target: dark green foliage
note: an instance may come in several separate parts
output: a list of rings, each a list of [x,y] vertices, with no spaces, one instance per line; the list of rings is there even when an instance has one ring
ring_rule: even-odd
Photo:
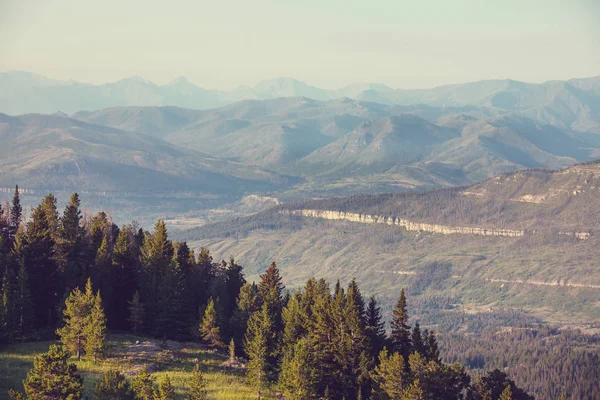
[[[373,357],[377,357],[381,350],[382,350],[385,343],[385,328],[384,330],[385,323],[383,322],[381,313],[374,296],[371,296],[366,312],[366,323],[365,332],[367,336],[370,353]]]
[[[39,355],[35,357],[33,369],[29,372],[23,383],[25,394],[27,399],[37,400],[50,399],[58,399],[73,400],[80,399],[83,389],[83,380],[77,373],[76,365],[68,363],[69,353],[57,345],[52,345],[47,352]]]
[[[232,335],[238,344],[243,343],[244,336],[247,328],[247,322],[251,315],[259,309],[258,288],[254,283],[245,283],[240,290],[232,320]]]
[[[216,308],[215,303],[211,297],[206,308],[202,322],[200,326],[200,331],[203,339],[213,347],[216,348],[222,348],[224,345],[218,321],[218,317]]]
[[[482,376],[480,380],[470,389],[469,398],[473,400],[485,400],[489,399],[494,400],[500,400],[504,391],[506,397],[510,392],[511,400],[533,400],[533,397],[529,395],[524,391],[516,386],[514,382],[503,372],[497,369],[495,369]],[[509,387],[509,391],[505,390]]]
[[[134,395],[129,383],[124,375],[118,371],[107,371],[98,382],[97,381],[94,387],[94,392],[98,400],[134,400]]]
[[[140,248],[140,244],[136,238],[136,233],[133,226],[124,226],[119,232],[111,254],[112,260],[111,276],[110,282],[113,289],[113,298],[109,300],[111,305],[107,311],[109,326],[119,329],[127,329],[129,326],[128,319],[130,315],[128,311],[128,303],[131,299],[133,294],[138,288],[138,276],[140,265],[139,258]],[[140,316],[142,321],[137,326],[141,328],[143,321],[143,312]]]
[[[68,291],[76,287],[82,287],[89,274],[86,258],[85,232],[81,224],[81,219],[80,200],[77,193],[73,193],[64,211],[59,225],[56,255],[59,266],[64,275],[64,282],[65,286]]]
[[[259,302],[269,315],[269,319],[272,324],[271,332],[267,336],[267,344],[268,350],[266,362],[268,372],[272,374],[276,372],[278,363],[277,360],[281,352],[281,343],[283,328],[282,312],[283,308],[283,290],[284,288],[280,274],[274,261],[260,277],[260,281],[258,285],[258,290]]]
[[[168,238],[166,225],[161,219],[155,224],[153,233],[146,237],[141,252],[141,287],[140,294],[145,305],[148,317],[147,326],[152,333],[159,334],[165,334],[168,327],[168,321],[161,321],[160,325],[156,324],[159,312],[159,298],[162,279],[167,273],[171,265],[174,252],[172,244]]]
[[[397,352],[402,356],[405,361],[407,361],[411,348],[410,327],[408,325],[408,315],[406,298],[404,289],[402,289],[398,300],[392,312],[392,317],[390,322],[391,334],[390,338],[393,351]]]
[[[128,317],[132,331],[136,334],[140,333],[143,327],[144,317],[144,305],[141,303],[139,293],[140,292],[136,291],[132,299],[128,302],[129,319]]]
[[[34,314],[34,326],[38,328],[52,325],[60,318],[56,313],[56,307],[61,299],[64,291],[64,281],[62,277],[64,273],[59,267],[55,261],[57,246],[52,236],[52,232],[44,206],[38,206],[33,210],[25,233],[16,244],[13,252],[15,259],[23,263],[28,276],[29,290],[32,296],[32,302]]]
[[[283,361],[280,382],[285,398],[299,400],[316,398],[317,394],[317,386],[318,366],[307,338],[300,338],[294,345],[293,349],[285,354]]]
[[[9,213],[9,241],[13,241],[20,226],[22,221],[22,207],[20,203],[19,189],[18,185],[16,185],[12,202]]]
[[[270,359],[276,359],[275,354],[276,349],[272,347],[276,336],[272,316],[269,312],[267,303],[263,303],[261,310],[252,314],[248,322],[248,327],[244,343],[244,350],[248,357],[247,377],[251,385],[257,389],[259,399],[261,391],[266,388],[270,380],[269,375],[272,365],[268,364]]]
[[[416,322],[413,328],[411,336],[412,352],[416,352],[422,355],[422,356],[427,357],[427,353],[424,340],[423,339],[421,330],[418,322]]]

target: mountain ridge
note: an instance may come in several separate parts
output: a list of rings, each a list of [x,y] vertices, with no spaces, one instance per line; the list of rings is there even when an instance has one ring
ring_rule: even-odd
[[[439,86],[431,89],[394,89],[382,84],[354,84],[338,89],[331,90],[318,88],[292,78],[279,78],[262,81],[252,87],[240,87],[230,91],[212,90],[203,89],[181,77],[165,85],[158,85],[138,77],[128,78],[99,85],[87,84],[70,81],[56,81],[22,71],[0,72],[0,111],[13,115],[33,112],[50,113],[61,111],[70,114],[82,110],[93,111],[114,106],[177,106],[186,108],[207,109],[217,108],[246,99],[267,99],[302,96],[320,100],[329,100],[345,97],[391,105],[407,105],[424,104],[443,107],[473,105],[507,111],[519,111],[532,118],[558,125],[557,115],[563,127],[580,131],[600,133],[600,77],[579,78],[562,81],[550,81],[542,83],[530,83],[511,80],[489,80]]]

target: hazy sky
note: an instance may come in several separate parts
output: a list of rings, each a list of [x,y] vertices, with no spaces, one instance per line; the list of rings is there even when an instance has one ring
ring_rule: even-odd
[[[163,84],[182,74],[201,87],[227,89],[281,76],[290,76],[321,87],[336,88],[350,83],[379,82],[402,88],[429,87],[441,84],[496,78],[509,78],[533,82],[600,75],[600,0],[429,0],[272,0],[168,0],[0,0],[0,70],[27,70],[55,78],[101,83],[135,75]]]

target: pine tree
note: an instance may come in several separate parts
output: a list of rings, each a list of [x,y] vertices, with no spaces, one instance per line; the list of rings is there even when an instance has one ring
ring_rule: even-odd
[[[411,352],[417,352],[427,358],[427,351],[425,343],[423,341],[422,334],[420,328],[419,322],[416,322],[413,328],[411,336],[412,350]]]
[[[133,378],[131,382],[131,386],[135,395],[135,400],[155,400],[155,395],[154,378],[148,372],[146,367],[144,366],[137,375]]]
[[[46,219],[47,225],[53,240],[56,241],[57,239],[59,223],[59,219],[57,207],[57,200],[55,196],[51,194],[46,195],[42,202],[41,207],[43,210]]]
[[[218,317],[217,312],[215,307],[215,303],[211,297],[206,308],[202,322],[200,326],[200,331],[204,340],[208,342],[212,347],[218,348],[222,348],[224,344],[221,335],[220,329],[218,325]]]
[[[86,286],[85,292],[82,293],[79,288],[75,288],[70,294],[65,303],[65,308],[63,312],[65,325],[56,332],[64,346],[71,352],[76,354],[77,358],[81,360],[81,353],[85,350],[86,342],[86,331],[90,321],[90,317],[94,303],[94,297],[91,284],[91,280],[88,279]]]
[[[70,198],[69,202],[64,211],[60,223],[58,232],[59,240],[57,244],[57,257],[60,267],[64,274],[65,278],[66,289],[69,290],[75,287],[83,285],[88,274],[85,257],[84,238],[85,232],[81,225],[81,219],[80,200],[77,193],[73,193]]]
[[[164,221],[160,220],[155,224],[153,233],[147,237],[141,250],[142,270],[142,289],[141,294],[149,317],[148,326],[151,332],[156,332],[155,326],[159,311],[159,293],[162,282],[161,279],[165,274],[170,266],[173,257],[174,251],[172,244],[168,239],[167,229]]]
[[[139,293],[140,292],[136,291],[132,299],[128,303],[129,318],[128,319],[131,325],[131,328],[135,334],[139,334],[142,330],[144,319],[144,305],[141,303]]]
[[[256,388],[259,400],[261,396],[261,391],[267,387],[269,380],[268,376],[269,370],[269,356],[272,355],[273,349],[269,347],[269,343],[273,343],[274,336],[273,323],[269,312],[268,305],[264,303],[260,311],[256,312],[250,317],[244,345],[245,351],[249,359],[247,369],[247,377],[251,385]]]
[[[284,288],[280,274],[274,261],[260,277],[261,279],[258,286],[259,298],[261,305],[266,307],[270,320],[273,325],[273,334],[268,335],[268,341],[267,345],[269,350],[267,356],[267,369],[269,373],[275,373],[277,369],[278,363],[277,359],[281,353],[281,343],[283,327],[282,313],[283,307],[283,300],[282,295]]]
[[[139,248],[135,238],[134,232],[132,226],[126,226],[121,229],[114,244],[112,254],[111,285],[114,289],[112,294],[114,298],[112,302],[113,313],[108,319],[110,327],[117,329],[125,329],[129,327],[128,321],[130,314],[128,304],[131,299],[131,294],[135,292],[138,288],[139,256]],[[143,321],[143,312],[141,316]]]
[[[425,332],[428,333],[424,336],[425,340],[423,340],[425,344],[426,350],[426,358],[435,362],[439,363],[441,362],[440,353],[434,331]]]
[[[9,239],[11,243],[13,242],[16,234],[22,221],[22,207],[20,203],[19,187],[16,185],[11,208],[10,206],[9,219]]]
[[[2,280],[2,284],[0,292],[0,332],[2,335],[0,339],[7,342],[11,342],[14,338],[17,328],[16,291],[14,283],[15,280],[12,268],[8,267],[5,270]]]
[[[385,324],[382,320],[381,312],[377,304],[375,297],[371,296],[366,312],[366,327],[365,329],[368,340],[370,353],[373,357],[377,357],[384,346],[386,338],[384,328]]]
[[[118,371],[106,371],[100,380],[95,383],[94,390],[96,396],[98,400],[134,400],[134,395],[129,383],[124,375]]]
[[[246,282],[242,270],[243,270],[242,266],[238,265],[232,257],[229,262],[230,263],[224,264],[224,268],[222,268],[223,280],[221,294],[219,297],[223,313],[222,317],[226,320],[230,319],[233,315],[238,297],[241,289]]]
[[[155,400],[175,400],[176,396],[174,387],[172,385],[169,375],[165,375],[159,386],[158,396],[155,396]]]
[[[31,217],[27,223],[27,228],[24,233],[18,232],[13,250],[14,259],[24,262],[31,296],[34,316],[33,320],[35,327],[40,328],[54,325],[56,317],[56,305],[64,292],[63,275],[56,261],[56,244],[53,238],[44,207],[39,206],[32,210]]]
[[[283,393],[286,399],[293,399],[300,400],[317,398],[317,376],[318,372],[313,353],[307,338],[301,338],[295,344],[292,352],[285,354],[280,379],[280,384],[283,390]]]
[[[410,328],[408,321],[409,318],[407,310],[407,305],[404,288],[403,290],[402,288],[400,296],[392,312],[392,316],[390,324],[391,331],[391,335],[390,337],[393,351],[399,353],[406,362],[411,351]]]
[[[299,291],[292,295],[282,313],[282,318],[284,323],[283,340],[283,354],[285,355],[287,351],[292,351],[295,344],[301,337],[305,336],[307,332],[305,324],[306,324],[301,306],[303,294]],[[303,296],[307,296],[305,292]]]
[[[29,372],[26,378],[23,382],[25,393],[27,399],[56,399],[75,400],[80,399],[83,391],[83,379],[78,375],[76,366],[68,362],[69,356],[68,352],[56,345],[51,345],[48,351],[35,357],[34,362],[34,367]],[[11,392],[11,397],[16,398],[24,398],[16,392]]]
[[[30,331],[33,325],[33,315],[32,300],[29,288],[29,282],[24,260],[21,260],[17,278],[15,298],[16,333],[22,337],[27,334],[26,333]]]
[[[405,362],[402,356],[396,352],[390,355],[389,356],[386,348],[379,354],[379,365],[376,367],[373,375],[373,379],[376,385],[376,392],[382,395],[386,395],[392,399],[400,399],[409,382],[409,378],[405,369]]]
[[[258,287],[253,283],[245,283],[240,290],[232,320],[232,335],[238,344],[243,343],[244,336],[247,329],[247,323],[250,315],[259,310]]]
[[[207,400],[207,396],[206,383],[200,368],[199,364],[196,364],[192,373],[192,379],[190,384],[188,387],[186,395],[189,400]]]
[[[258,285],[259,298],[261,303],[262,304],[266,303],[270,314],[273,320],[276,331],[280,332],[282,327],[281,313],[283,308],[283,301],[282,296],[284,288],[280,274],[280,273],[274,261],[260,277],[260,281]]]
[[[102,305],[102,301],[99,290],[94,297],[90,312],[90,316],[87,325],[84,330],[85,344],[84,348],[87,356],[92,356],[95,361],[104,354],[105,349],[106,319]]]

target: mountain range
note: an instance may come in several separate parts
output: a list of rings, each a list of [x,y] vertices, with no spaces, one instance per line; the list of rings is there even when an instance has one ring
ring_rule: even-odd
[[[142,134],[84,122],[60,115],[46,115],[32,114],[16,117],[0,114],[0,187],[9,187],[19,184],[23,187],[50,190],[68,190],[151,193],[155,194],[173,192],[199,192],[219,194],[239,194],[248,191],[271,190],[286,184],[286,178],[254,167],[212,157],[203,153],[176,147],[164,141]]]
[[[59,81],[24,72],[0,72],[0,113],[0,140],[0,187],[19,185],[33,189],[154,193],[185,193],[241,196],[249,194],[267,195],[287,200],[426,189],[470,184],[503,173],[532,168],[561,168],[600,157],[600,78],[579,79],[533,84],[507,80],[485,81],[420,90],[396,90],[380,84],[353,85],[337,91],[324,90],[287,78],[261,82],[254,87],[225,92],[202,90],[183,78],[162,87],[136,77],[99,86]],[[46,112],[10,116],[11,112]]]
[[[213,156],[299,178],[304,181],[288,193],[293,197],[344,195],[362,192],[378,192],[468,184],[497,174],[525,168],[558,168],[600,157],[600,134],[581,132],[542,123],[514,112],[501,112],[476,106],[438,107],[423,105],[399,106],[354,100],[347,98],[323,101],[300,97],[265,100],[245,100],[213,110],[190,110],[173,107],[116,107],[90,112],[84,111],[73,114],[72,118],[96,124],[153,136],[177,146],[207,153]]]
[[[442,86],[430,89],[416,89],[412,90],[394,89],[382,84],[355,84],[336,90],[321,89],[291,78],[281,78],[262,81],[252,87],[242,87],[229,91],[209,90],[200,88],[182,77],[164,85],[158,85],[138,77],[134,77],[99,85],[88,84],[72,81],[60,81],[23,71],[0,72],[0,112],[15,115],[29,113],[52,113],[60,111],[70,114],[82,110],[92,111],[104,108],[123,106],[173,106],[196,109],[216,108],[242,100],[264,100],[285,97],[304,97],[316,100],[328,100],[346,97],[353,99],[391,105],[410,105],[419,104],[443,107],[475,106],[484,108],[490,112],[515,112],[544,123],[584,132],[600,133],[600,77],[554,81],[542,83],[528,83],[511,80],[492,80]]]

